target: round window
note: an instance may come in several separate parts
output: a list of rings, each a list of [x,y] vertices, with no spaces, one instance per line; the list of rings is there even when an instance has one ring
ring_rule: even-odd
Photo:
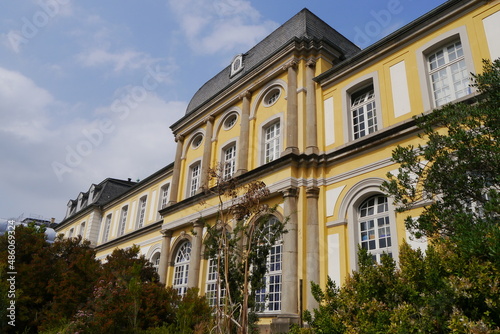
[[[226,118],[224,122],[224,128],[227,130],[231,129],[236,123],[237,119],[237,114],[233,113],[234,114],[231,114],[227,117]]]
[[[281,92],[280,88],[273,88],[265,95],[264,100],[264,105],[268,107],[274,104],[279,98],[281,94]]]
[[[199,134],[197,135],[196,135],[192,142],[192,147],[194,148],[198,148],[201,144],[203,140],[203,135]]]

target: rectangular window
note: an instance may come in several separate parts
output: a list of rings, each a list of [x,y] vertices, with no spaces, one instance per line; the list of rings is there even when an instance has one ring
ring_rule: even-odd
[[[145,225],[144,224],[146,209],[147,197],[145,196],[141,198],[139,202],[139,208],[137,222],[137,228],[141,228]]]
[[[80,225],[80,229],[78,234],[83,237],[84,236],[85,228],[85,222],[84,222]]]
[[[161,188],[161,199],[160,208],[162,209],[166,207],[168,203],[169,197],[168,199],[169,191],[169,183]]]
[[[265,139],[264,144],[264,162],[267,163],[277,159],[280,155],[280,123],[276,122],[265,129],[265,133],[264,135]]]
[[[111,224],[111,219],[112,215],[110,214],[106,216],[106,217],[103,234],[102,242],[107,242],[109,237],[109,233]]]
[[[207,278],[206,293],[206,297],[208,302],[211,307],[217,306],[217,300],[219,305],[223,304],[225,293],[225,289],[218,285],[217,259],[211,258],[213,259],[209,259],[208,273]]]
[[[224,164],[223,175],[224,179],[228,179],[232,177],[235,172],[236,166],[236,145],[232,145],[224,150]]]
[[[357,139],[377,131],[377,125],[376,110],[375,97],[373,85],[351,94],[351,110],[352,124],[353,138]]]
[[[189,196],[194,196],[197,192],[200,184],[201,168],[201,167],[199,163],[191,167],[191,173]]]
[[[460,39],[439,49],[435,52],[428,56],[427,60],[431,89],[436,108],[454,100],[467,95],[470,93],[469,78],[463,50]]]
[[[123,235],[125,231],[127,215],[128,211],[128,206],[126,206],[122,208],[120,219],[118,232],[118,236],[122,236]]]

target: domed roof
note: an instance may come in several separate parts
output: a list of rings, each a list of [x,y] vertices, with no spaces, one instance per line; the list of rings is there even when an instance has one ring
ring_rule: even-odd
[[[360,51],[360,49],[350,41],[312,13],[308,9],[304,9],[297,14],[281,26],[243,55],[243,69],[231,77],[231,65],[228,66],[202,86],[194,95],[187,107],[186,115],[193,113],[203,105],[232,84],[235,80],[249,72],[280,49],[295,39],[312,39],[325,40],[340,51],[346,58]]]

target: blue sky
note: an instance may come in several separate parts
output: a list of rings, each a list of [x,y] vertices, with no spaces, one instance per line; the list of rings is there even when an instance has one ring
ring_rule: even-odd
[[[197,89],[226,66],[236,54],[245,52],[302,9],[306,7],[338,31],[362,47],[366,47],[444,2],[425,0],[358,0],[346,1],[292,0],[254,1],[232,0],[134,0],[83,1],[65,0],[26,0],[22,1],[4,1],[0,13],[0,150],[2,157],[0,168],[0,218],[37,215],[58,220],[64,219],[66,202],[107,177],[142,179],[173,161],[175,146],[169,126],[183,115],[188,102]]]

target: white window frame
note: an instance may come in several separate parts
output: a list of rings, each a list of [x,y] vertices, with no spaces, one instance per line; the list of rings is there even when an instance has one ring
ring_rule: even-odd
[[[192,245],[190,241],[186,240],[181,243],[178,248],[175,254],[173,270],[172,286],[178,293],[181,296],[185,295],[188,287],[187,282],[188,284],[189,265],[191,257],[191,251]]]
[[[202,167],[201,164],[201,160],[197,160],[197,161],[191,164],[189,168],[189,172],[187,186],[187,197],[191,197],[197,194],[199,188],[201,184],[201,171]]]
[[[394,241],[392,235],[392,231],[390,221],[389,203],[389,198],[382,194],[377,194],[364,199],[357,208],[358,240],[362,248],[367,250],[372,256],[375,263],[380,263],[382,254],[389,254],[392,258],[392,245]],[[370,204],[373,200],[373,206]]]
[[[261,154],[262,164],[266,164],[279,158],[281,155],[283,144],[283,123],[280,117],[276,117],[262,126],[261,137]],[[269,129],[274,128],[278,123],[279,127],[279,133],[270,139],[267,138]],[[273,144],[274,148],[272,156],[268,156],[268,144]]]
[[[282,94],[282,90],[280,86],[278,85],[271,87],[266,93],[263,98],[263,105],[266,107],[270,107],[274,105],[280,98]]]
[[[136,227],[137,229],[141,228],[144,226],[146,218],[147,200],[147,195],[145,195],[140,198],[138,205],[137,220]]]
[[[128,215],[128,205],[127,205],[123,207],[122,207],[121,211],[120,218],[118,226],[117,236],[119,237],[125,234],[127,217]]]
[[[467,73],[476,73],[474,66],[467,30],[465,26],[461,26],[446,32],[427,42],[417,49],[416,53],[417,57],[417,67],[419,75],[420,87],[422,92],[424,113],[436,108],[430,80],[430,76],[428,68],[428,57],[439,49],[451,44],[451,42],[459,40],[461,42]],[[471,86],[470,94],[474,94],[475,90]],[[466,98],[469,94],[463,97]]]
[[[382,107],[380,95],[380,89],[378,72],[375,71],[362,76],[354,80],[342,89],[343,109],[343,116],[344,139],[345,143],[346,143],[366,137],[384,128],[384,124],[382,114]],[[355,138],[354,130],[352,106],[352,96],[365,89],[371,85],[373,88],[373,99],[370,99],[370,102],[373,102],[375,106],[375,116],[377,127],[375,131],[367,133],[363,136]]]
[[[467,71],[467,66],[465,62],[465,56],[463,52],[463,47],[460,40],[456,39],[434,50],[431,54],[427,55],[427,68],[429,75],[429,82],[433,98],[434,106],[439,107],[465,96],[469,95],[471,91],[469,75]],[[438,97],[439,91],[442,95]]]
[[[225,295],[225,289],[222,289],[218,281],[217,260],[216,258],[211,258],[207,260],[207,271],[206,288],[205,295],[208,302],[209,306],[213,307],[217,307],[217,299],[219,302],[219,306],[223,306]]]
[[[159,272],[159,267],[161,254],[160,251],[155,251],[157,252],[154,252],[150,259],[150,261],[155,269],[156,272]]]
[[[348,237],[350,241],[349,254],[349,260],[350,270],[354,270],[358,269],[358,256],[357,252],[360,241],[360,233],[358,213],[359,206],[367,199],[375,195],[380,196],[385,195],[381,193],[380,188],[385,179],[373,177],[364,179],[357,183],[348,190],[340,203],[339,212],[339,218],[333,226],[347,225]],[[388,198],[388,204],[389,220],[392,243],[391,250],[393,259],[398,262],[399,253],[398,244],[399,238],[396,223],[396,213],[392,198]]]
[[[237,147],[236,142],[232,142],[224,147],[222,150],[222,175],[225,180],[229,179],[233,176],[236,171],[237,155]],[[232,150],[232,152],[229,151]]]
[[[228,114],[228,115],[224,117],[222,122],[223,126],[223,129],[226,130],[226,131],[231,129],[237,124],[239,116],[238,112],[233,111]],[[228,123],[231,119],[233,120],[232,122],[228,124]]]
[[[102,241],[103,243],[107,242],[109,238],[109,234],[112,220],[112,215],[111,213],[106,216],[104,225],[103,230],[103,234]]]
[[[165,208],[168,204],[169,200],[170,189],[170,183],[167,183],[160,188],[160,195],[159,208],[160,210]]]
[[[74,228],[71,228],[68,233],[68,238],[74,237],[73,236],[74,232]]]
[[[374,89],[372,83],[370,85],[351,94],[351,104],[350,109],[352,121],[352,134],[354,140],[368,135],[377,131],[378,130],[377,113],[377,108]]]
[[[85,231],[85,229],[86,221],[85,223],[85,221],[80,224],[79,233],[78,235],[81,235],[83,239]]]
[[[272,313],[281,312],[282,306],[283,276],[283,241],[281,237],[272,247],[266,260],[267,264],[267,270],[264,277],[265,285],[263,288],[255,292],[256,300],[256,311],[259,313]],[[274,222],[279,222],[278,218],[272,217],[267,224],[271,224]]]

